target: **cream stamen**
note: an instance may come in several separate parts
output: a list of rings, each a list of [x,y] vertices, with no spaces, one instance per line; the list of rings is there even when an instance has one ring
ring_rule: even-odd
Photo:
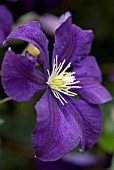
[[[62,69],[64,65],[66,60],[64,58],[63,62],[58,65],[58,59],[56,55],[55,63],[54,63],[51,75],[50,74],[49,70],[47,70],[49,76],[48,81],[49,82],[46,82],[51,89],[55,97],[60,100],[60,101],[64,106],[64,102],[67,103],[67,102],[64,98],[60,93],[62,93],[69,96],[75,96],[78,94],[69,90],[72,88],[79,88],[77,89],[81,88],[81,87],[77,85],[75,85],[81,81],[76,81],[75,75],[74,77],[75,72],[67,72],[67,69],[70,68],[71,64],[71,62],[65,67],[63,71],[62,70]]]

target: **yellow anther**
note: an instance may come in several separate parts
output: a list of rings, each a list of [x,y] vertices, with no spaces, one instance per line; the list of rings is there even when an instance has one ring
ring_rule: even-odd
[[[78,94],[69,90],[72,88],[80,88],[82,87],[75,85],[81,81],[76,81],[75,75],[74,77],[75,72],[67,72],[67,69],[70,68],[71,64],[70,62],[63,70],[63,67],[65,63],[66,60],[64,58],[63,62],[58,65],[58,60],[56,55],[55,63],[54,63],[51,75],[50,74],[48,69],[47,72],[48,70],[49,79],[48,77],[48,82],[46,82],[49,87],[51,88],[53,93],[55,97],[59,99],[62,104],[64,105],[64,101],[66,104],[67,102],[60,93],[62,93],[69,96],[74,96]]]

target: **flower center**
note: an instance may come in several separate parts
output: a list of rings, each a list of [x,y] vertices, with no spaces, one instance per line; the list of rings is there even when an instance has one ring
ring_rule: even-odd
[[[64,106],[64,102],[67,103],[67,102],[63,97],[61,94],[62,93],[69,96],[75,96],[78,94],[69,90],[72,88],[80,88],[82,87],[75,85],[81,81],[76,81],[75,75],[74,77],[75,72],[67,72],[68,68],[70,68],[71,64],[71,61],[63,70],[63,67],[65,63],[66,60],[64,58],[63,62],[58,65],[58,59],[57,55],[53,66],[53,67],[51,75],[50,74],[48,69],[47,72],[48,70],[49,79],[48,77],[48,82],[45,82],[48,84],[52,91],[55,97],[60,100],[60,101]]]

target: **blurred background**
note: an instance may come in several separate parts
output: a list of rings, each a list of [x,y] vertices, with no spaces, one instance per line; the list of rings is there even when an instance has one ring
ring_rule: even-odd
[[[75,150],[70,154],[66,156],[62,159],[55,162],[46,163],[39,161],[35,158],[32,150],[31,141],[31,133],[35,125],[36,119],[36,115],[35,111],[33,107],[38,100],[42,94],[42,91],[40,94],[36,94],[31,101],[19,103],[8,99],[9,101],[5,102],[1,100],[7,97],[1,85],[0,88],[0,170],[43,170],[73,170],[77,169],[86,170],[114,170],[114,155],[113,157],[114,149],[114,100],[108,103],[104,104],[100,106],[102,110],[103,114],[103,129],[102,134],[97,143],[92,149],[84,154],[79,153],[78,149]],[[93,29],[95,36],[92,47],[91,55],[95,56],[97,60],[102,71],[103,77],[103,84],[110,92],[114,97],[114,0],[69,0],[27,0],[11,0],[0,0],[0,4],[4,4],[8,8],[12,14],[14,19],[14,24],[12,25],[12,29],[16,27],[18,24],[26,22],[30,20],[38,20],[42,22],[41,16],[46,13],[49,13],[59,17],[62,14],[67,11],[71,12],[73,18],[73,22],[79,26],[84,29]],[[27,44],[28,43],[20,41],[16,41],[9,44],[16,53],[22,53]],[[46,35],[50,42],[49,45],[50,54],[51,54],[53,46],[54,39],[53,34],[54,33],[50,34],[48,29],[49,28],[45,29],[45,24],[42,24],[42,28],[44,29]],[[1,65],[4,55],[4,54],[8,47],[0,47],[0,63]]]

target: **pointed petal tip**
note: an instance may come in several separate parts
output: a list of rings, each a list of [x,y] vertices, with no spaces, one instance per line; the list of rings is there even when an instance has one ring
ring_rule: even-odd
[[[60,16],[60,20],[61,22],[65,22],[68,18],[72,16],[70,12],[68,11],[66,12]]]
[[[8,51],[12,51],[10,46],[8,49]]]

